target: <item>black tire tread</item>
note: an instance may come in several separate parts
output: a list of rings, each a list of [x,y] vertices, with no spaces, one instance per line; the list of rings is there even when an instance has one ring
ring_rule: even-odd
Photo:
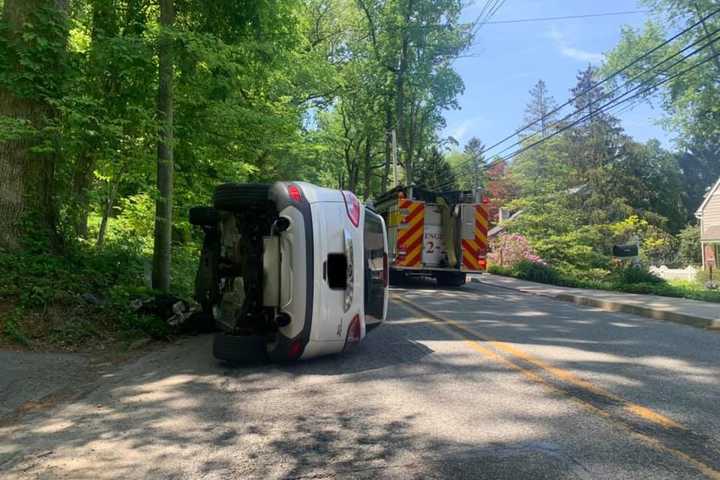
[[[215,208],[228,211],[242,211],[248,206],[269,202],[269,196],[270,184],[252,183],[241,184],[237,183],[226,183],[216,187],[213,199],[213,204]]]
[[[459,272],[439,272],[435,277],[439,286],[454,287],[459,287],[463,286],[466,282],[467,277],[465,273]]]
[[[218,224],[220,219],[219,213],[214,207],[201,206],[198,206],[190,208],[188,216],[189,221],[192,225],[201,226],[214,226]]]

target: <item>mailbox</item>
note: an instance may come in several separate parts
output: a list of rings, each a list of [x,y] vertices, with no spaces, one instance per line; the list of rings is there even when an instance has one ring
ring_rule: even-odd
[[[637,244],[629,244],[625,245],[617,245],[613,246],[613,256],[616,257],[622,258],[637,257],[639,254],[639,249]]]

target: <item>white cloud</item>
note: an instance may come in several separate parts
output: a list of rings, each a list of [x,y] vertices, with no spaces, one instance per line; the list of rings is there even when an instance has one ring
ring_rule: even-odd
[[[450,129],[450,135],[457,140],[461,145],[465,141],[468,133],[473,130],[477,127],[478,119],[476,118],[469,118],[462,121],[461,123]]]
[[[565,36],[554,27],[547,33],[547,37],[554,41],[559,51],[562,55],[582,62],[599,63],[603,60],[603,53],[591,52],[570,46]]]
[[[563,55],[580,61],[594,63],[600,63],[604,56],[600,53],[590,52],[583,50],[565,46],[561,46],[560,50]]]

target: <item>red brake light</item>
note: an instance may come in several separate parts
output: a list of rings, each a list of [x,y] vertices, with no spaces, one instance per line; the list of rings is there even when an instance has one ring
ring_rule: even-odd
[[[347,213],[350,220],[355,227],[359,227],[360,217],[360,203],[356,196],[352,192],[346,191],[342,192],[344,199]]]
[[[288,358],[291,360],[295,360],[299,358],[302,353],[302,345],[300,341],[298,340],[294,340],[290,345],[288,353]]]
[[[287,188],[289,197],[295,202],[300,202],[302,199],[302,195],[300,190],[298,186],[292,184]]]
[[[489,197],[485,196],[483,196],[482,199],[482,203],[485,204],[489,204],[490,202]]]
[[[362,323],[359,314],[356,314],[353,318],[348,328],[345,345],[346,349],[349,346],[360,342],[362,335]]]

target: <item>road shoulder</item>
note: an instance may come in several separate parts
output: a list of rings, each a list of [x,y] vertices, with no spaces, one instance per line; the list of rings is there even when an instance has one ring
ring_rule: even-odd
[[[628,313],[664,321],[668,321],[707,329],[720,330],[720,305],[713,303],[686,299],[604,291],[597,290],[570,288],[544,284],[490,274],[485,274],[470,277],[472,282],[508,289],[568,302],[580,305],[596,307],[607,311]]]

